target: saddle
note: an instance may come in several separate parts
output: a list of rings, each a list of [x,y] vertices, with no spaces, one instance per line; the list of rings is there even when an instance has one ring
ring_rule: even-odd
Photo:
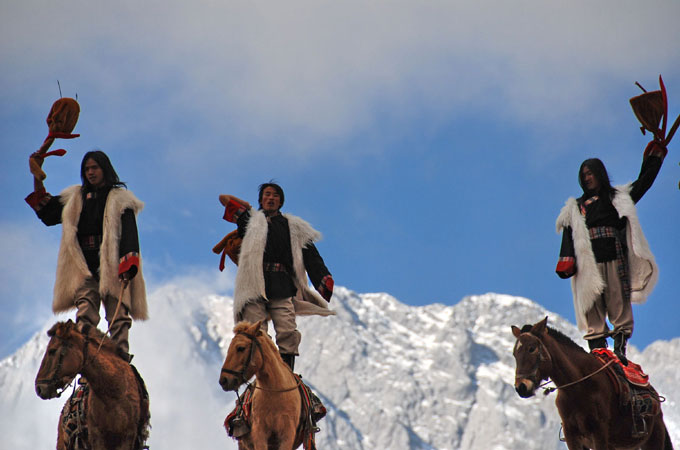
[[[650,387],[648,375],[644,373],[640,365],[630,361],[627,366],[622,364],[618,357],[610,350],[603,348],[597,348],[590,352],[605,364],[612,360],[614,361],[613,365],[620,371],[628,382],[636,386],[644,388]]]
[[[317,424],[327,413],[326,409],[322,402],[302,380],[300,375],[294,374],[299,384],[298,388],[301,398],[301,403],[300,424],[296,432],[296,441],[300,440],[305,442],[305,448],[310,449],[315,449],[314,434],[319,431]],[[250,432],[252,421],[252,397],[255,387],[249,384],[242,396],[236,399],[236,406],[227,416],[224,422],[225,429],[230,437],[238,440]]]
[[[608,349],[598,348],[590,352],[605,364],[614,361],[608,368],[606,372],[615,388],[622,408],[629,406],[631,410],[633,425],[632,436],[638,438],[648,434],[646,418],[656,416],[661,411],[660,403],[664,401],[649,382],[649,376],[643,372],[641,366],[629,360],[627,366],[623,365],[617,356]]]

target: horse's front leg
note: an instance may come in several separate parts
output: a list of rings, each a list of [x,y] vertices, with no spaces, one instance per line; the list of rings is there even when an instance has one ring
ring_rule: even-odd
[[[268,450],[268,444],[269,432],[265,424],[260,420],[254,419],[253,422],[250,434],[251,445],[253,450]]]
[[[286,432],[285,434],[280,436],[279,441],[279,450],[292,450],[294,445],[295,437],[295,428],[290,428],[291,432]],[[293,423],[293,427],[295,426]]]
[[[577,425],[573,423],[562,423],[563,429],[566,444],[569,450],[586,450],[589,448],[582,444],[582,437]]]

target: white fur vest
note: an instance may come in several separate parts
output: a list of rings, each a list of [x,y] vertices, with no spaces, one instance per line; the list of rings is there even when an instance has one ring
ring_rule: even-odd
[[[80,185],[76,185],[65,189],[61,194],[61,201],[64,206],[62,213],[62,238],[58,258],[53,304],[54,313],[67,311],[75,307],[75,293],[91,275],[77,239],[78,224],[83,204]],[[99,291],[102,296],[110,295],[118,299],[121,283],[118,277],[119,255],[119,242],[121,231],[121,216],[126,209],[131,209],[135,215],[143,209],[144,204],[140,201],[128,190],[113,187],[108,195],[104,213],[102,242],[100,250],[100,274]],[[125,290],[122,302],[130,309],[131,316],[136,320],[144,320],[148,318],[145,284],[142,271],[141,255],[137,274]]]
[[[251,214],[241,246],[234,292],[234,317],[235,322],[239,320],[239,315],[247,303],[255,301],[259,298],[266,298],[263,268],[263,257],[267,239],[268,229],[268,224],[264,213],[254,209],[249,209]],[[295,276],[293,280],[298,291],[293,301],[296,315],[334,315],[334,311],[328,309],[328,302],[316,291],[308,286],[307,276],[302,255],[302,250],[307,244],[315,242],[321,239],[321,234],[312,228],[310,224],[298,217],[288,214],[284,214],[289,226],[291,246]]]
[[[574,305],[578,327],[582,330],[587,330],[585,316],[605,287],[604,282],[597,267],[584,217],[580,212],[576,199],[570,197],[562,209],[556,222],[556,227],[558,234],[567,227],[571,227],[576,259],[577,271],[571,281]],[[644,303],[656,284],[658,277],[658,269],[646,239],[642,231],[637,215],[636,208],[629,194],[631,184],[617,186],[615,195],[612,202],[620,217],[627,218],[626,235],[631,291],[631,302],[636,303]]]

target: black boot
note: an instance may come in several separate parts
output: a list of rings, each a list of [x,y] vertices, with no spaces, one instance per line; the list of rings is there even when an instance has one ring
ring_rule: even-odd
[[[614,336],[614,352],[624,366],[628,366],[628,361],[626,357],[626,346],[628,337],[621,333],[619,333]]]
[[[591,339],[587,340],[589,347],[591,351],[598,348],[607,348],[607,341],[605,337],[601,337],[599,338]]]
[[[294,369],[295,355],[293,354],[282,354],[284,353],[280,354],[285,364],[286,363],[290,368],[292,372]]]

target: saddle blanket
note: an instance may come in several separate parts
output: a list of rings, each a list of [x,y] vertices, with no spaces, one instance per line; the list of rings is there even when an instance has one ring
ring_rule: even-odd
[[[612,360],[619,366],[628,382],[636,386],[646,388],[650,387],[648,375],[643,372],[641,366],[629,360],[627,366],[622,364],[618,357],[613,352],[608,349],[600,348],[592,349],[591,353],[599,358],[605,364]]]
[[[312,391],[310,387],[303,382],[300,375],[294,374],[299,383],[298,390],[301,396],[301,420],[299,432],[311,436],[318,431],[316,424],[320,420],[326,415],[326,409],[320,400]],[[250,384],[241,397],[236,399],[236,406],[227,416],[224,422],[228,435],[236,439],[240,438],[250,431],[252,418],[252,397],[254,389]]]

